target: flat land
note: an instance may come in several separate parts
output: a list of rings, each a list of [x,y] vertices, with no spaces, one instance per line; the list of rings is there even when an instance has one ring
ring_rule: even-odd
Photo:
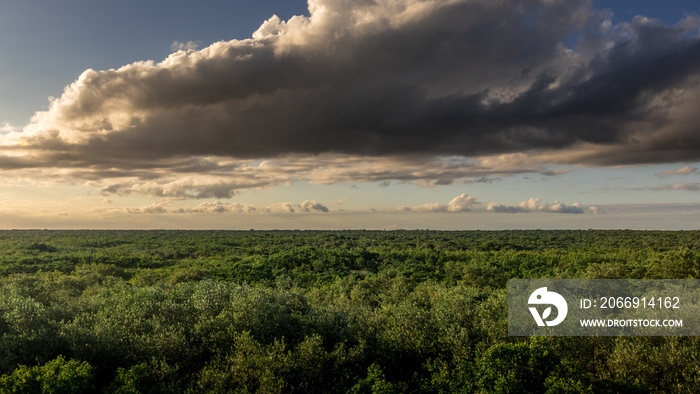
[[[168,392],[693,392],[700,384],[700,342],[694,337],[508,337],[506,280],[513,278],[700,278],[700,231],[669,232],[649,231],[230,231],[7,231],[0,233],[0,392]]]

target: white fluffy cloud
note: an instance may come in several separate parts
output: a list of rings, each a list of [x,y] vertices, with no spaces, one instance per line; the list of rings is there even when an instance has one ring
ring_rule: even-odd
[[[398,210],[402,211],[429,212],[468,212],[480,204],[476,197],[465,194],[461,194],[451,200],[448,204],[434,203],[427,203],[423,205],[410,207],[406,206],[399,207]]]
[[[271,213],[295,213],[304,212],[308,213],[313,212],[327,213],[331,211],[325,205],[314,200],[307,200],[300,203],[283,202],[272,204],[266,207],[260,208],[253,204],[223,202],[218,200],[211,202],[204,202],[194,207],[176,208],[172,207],[174,199],[163,199],[142,207],[131,207],[120,209],[113,209],[107,210],[113,212],[124,212],[136,214],[164,214],[168,213],[183,214],[216,214],[239,213],[256,213],[260,214]]]
[[[458,212],[471,211],[472,207],[478,204],[477,198],[473,196],[469,196],[465,194],[460,194],[462,195],[458,196],[451,200],[447,206],[447,211],[452,212]]]
[[[226,203],[219,201],[215,201],[213,202],[204,202],[193,208],[181,208],[173,211],[176,213],[186,213],[190,214],[205,213],[252,213],[258,211],[258,210],[255,206],[250,204],[230,203]]]
[[[323,204],[319,203],[314,200],[306,200],[300,204],[301,210],[305,212],[310,212],[314,211],[321,212],[329,212],[329,209],[325,206]]]
[[[553,213],[584,214],[584,207],[579,202],[568,205],[558,201],[542,204],[540,198],[531,198],[515,206],[500,204],[495,202],[491,202],[484,208],[482,204],[477,201],[477,197],[465,194],[461,194],[451,200],[448,204],[434,203],[428,203],[417,206],[404,206],[396,208],[400,211],[411,212],[456,212],[485,211],[496,213],[517,213],[540,212]],[[590,211],[594,213],[598,213],[598,208],[594,207],[590,207]]]
[[[487,207],[487,211],[498,213],[513,213],[536,212],[560,213],[577,214],[584,214],[584,209],[580,203],[574,203],[569,205],[556,201],[552,204],[541,204],[541,200],[538,198],[530,198],[529,200],[521,202],[519,205],[515,206],[504,205],[493,202],[489,203]],[[591,212],[597,213],[597,208]]]

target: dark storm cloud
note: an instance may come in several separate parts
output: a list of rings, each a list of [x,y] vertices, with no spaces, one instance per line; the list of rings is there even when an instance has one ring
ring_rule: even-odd
[[[340,153],[350,155],[455,155],[468,156],[549,150],[574,153],[585,144],[587,152],[554,161],[603,165],[700,159],[700,134],[697,130],[700,72],[700,43],[697,19],[689,18],[672,27],[643,17],[612,27],[604,13],[591,10],[589,1],[525,0],[493,1],[369,1],[310,0],[310,16],[282,21],[273,16],[248,40],[216,43],[207,48],[177,52],[161,63],[141,62],[106,71],[87,70],[25,128],[22,146],[44,156],[46,166],[59,162],[68,167],[96,166],[103,170],[126,169],[172,158],[212,156],[239,158],[261,158],[292,154]],[[206,196],[220,197],[229,192],[201,189]],[[572,50],[565,45],[580,31],[582,36]],[[6,158],[0,165],[17,166],[22,162]]]

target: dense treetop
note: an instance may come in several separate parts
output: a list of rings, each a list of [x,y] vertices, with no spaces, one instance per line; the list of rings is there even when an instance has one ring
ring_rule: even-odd
[[[506,280],[513,278],[700,278],[700,231],[672,232],[644,231],[81,231],[31,231],[0,231],[0,375],[0,392],[405,392],[672,392],[693,390],[700,382],[700,343],[695,337],[508,337]]]

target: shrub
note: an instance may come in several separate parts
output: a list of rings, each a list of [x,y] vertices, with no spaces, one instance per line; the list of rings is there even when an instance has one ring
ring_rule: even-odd
[[[553,372],[559,361],[558,357],[545,345],[534,341],[529,343],[501,343],[493,346],[486,351],[478,361],[478,384],[482,392],[489,393],[513,393],[517,392],[538,393],[545,393],[545,382],[549,375]]]
[[[66,361],[61,355],[55,359],[41,366],[28,367],[23,365],[18,366],[12,374],[0,376],[0,392],[7,393],[79,393],[87,392],[92,389],[92,383],[91,366],[86,362],[81,362],[74,360]]]

